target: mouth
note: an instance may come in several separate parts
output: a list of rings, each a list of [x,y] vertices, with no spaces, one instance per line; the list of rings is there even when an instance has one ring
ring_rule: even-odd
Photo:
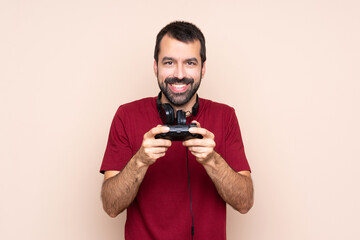
[[[194,82],[193,79],[189,78],[177,79],[179,78],[169,78],[165,80],[165,82],[172,92],[178,94],[185,93],[190,87],[193,83]]]
[[[191,84],[177,83],[173,83],[168,85],[171,91],[175,93],[182,93],[186,92],[190,85]]]

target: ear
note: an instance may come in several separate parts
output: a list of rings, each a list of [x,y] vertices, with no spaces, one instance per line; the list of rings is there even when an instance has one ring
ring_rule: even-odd
[[[202,71],[201,69],[202,73],[202,78],[204,78],[206,70],[206,60],[202,65]]]
[[[157,64],[156,60],[154,60],[154,64],[153,69],[154,67],[154,73],[157,78],[158,75],[158,71]]]

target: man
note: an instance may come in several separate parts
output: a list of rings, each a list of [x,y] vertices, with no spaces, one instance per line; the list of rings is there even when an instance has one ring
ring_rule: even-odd
[[[185,22],[173,22],[162,28],[157,37],[154,58],[154,70],[161,92],[158,97],[146,98],[120,106],[114,118],[110,131],[108,143],[101,168],[104,175],[104,181],[101,193],[104,209],[111,217],[115,217],[127,208],[127,219],[125,227],[125,239],[190,239],[192,234],[195,239],[226,239],[226,202],[241,213],[247,213],[253,204],[253,189],[249,166],[246,159],[238,123],[234,109],[228,106],[197,97],[196,93],[205,74],[206,65],[205,37],[195,25]],[[174,110],[182,110],[187,113],[186,123],[194,122],[198,126],[190,128],[189,132],[202,135],[203,139],[195,138],[181,142],[155,138],[156,134],[166,133],[170,130],[161,119],[159,112],[161,104],[169,103]]]

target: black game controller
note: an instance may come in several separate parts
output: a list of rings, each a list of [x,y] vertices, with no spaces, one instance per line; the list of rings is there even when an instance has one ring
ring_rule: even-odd
[[[199,134],[193,134],[189,132],[189,128],[193,127],[197,127],[196,123],[192,123],[188,125],[164,125],[170,128],[169,132],[165,133],[162,133],[155,135],[155,139],[159,139],[159,138],[163,139],[167,139],[173,141],[185,141],[187,140],[196,138],[201,139],[203,138],[203,136]]]

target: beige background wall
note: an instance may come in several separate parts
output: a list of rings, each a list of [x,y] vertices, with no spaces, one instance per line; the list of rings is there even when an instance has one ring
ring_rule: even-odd
[[[99,193],[103,175],[98,173],[112,117],[120,104],[143,97],[156,95],[159,89],[152,71],[154,42],[157,32],[168,22],[178,19],[192,21],[202,29],[207,39],[208,56],[207,73],[200,90],[200,96],[226,103],[235,107],[240,122],[247,154],[251,164],[256,192],[255,206],[248,215],[240,215],[229,208],[228,221],[228,239],[274,239],[278,240],[359,239],[360,194],[359,113],[360,67],[360,2],[356,0],[297,0],[177,1],[88,1],[74,0],[50,1],[0,0],[0,166],[1,170],[0,225],[0,239],[122,239],[125,213],[113,220],[102,211]]]

